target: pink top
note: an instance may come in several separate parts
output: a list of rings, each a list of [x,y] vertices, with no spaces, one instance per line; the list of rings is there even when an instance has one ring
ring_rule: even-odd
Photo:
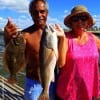
[[[65,33],[70,35],[66,36],[68,37],[68,52],[66,56],[66,63],[64,67],[62,68],[61,68],[57,84],[57,89],[56,91],[58,96],[63,100],[92,100],[92,96],[97,96],[98,90],[98,57],[98,50],[96,46],[96,44],[91,33],[89,33],[89,39],[87,43],[83,44],[82,45],[77,43],[72,37],[71,39],[71,33]]]

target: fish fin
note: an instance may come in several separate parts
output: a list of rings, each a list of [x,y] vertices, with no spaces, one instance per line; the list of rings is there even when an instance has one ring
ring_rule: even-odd
[[[53,73],[53,76],[51,80],[53,82],[55,82],[55,78]]]
[[[6,50],[5,50],[2,57],[2,63],[6,70],[9,71],[6,58]]]
[[[49,97],[50,96],[46,93],[42,92],[39,97],[38,100],[50,100]]]

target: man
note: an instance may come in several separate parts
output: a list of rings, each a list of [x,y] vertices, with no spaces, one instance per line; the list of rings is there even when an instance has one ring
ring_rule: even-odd
[[[39,63],[39,51],[40,43],[42,32],[46,24],[48,13],[48,6],[45,0],[32,0],[29,6],[29,11],[32,18],[34,22],[35,23],[31,26],[23,30],[24,34],[23,35],[26,42],[26,55],[25,53],[27,61],[26,72],[25,91],[25,100],[38,100],[38,98],[42,90],[42,88],[40,83],[39,66],[40,68]],[[16,25],[13,24],[11,20],[12,19],[8,19],[8,22],[6,26],[5,27],[5,35],[4,33],[5,39],[5,43],[7,44],[12,37],[17,31]],[[52,83],[50,87],[50,100],[54,100],[54,83]],[[57,35],[61,35],[63,34],[59,34]],[[60,51],[62,50],[61,48]],[[62,47],[62,44],[61,45]]]

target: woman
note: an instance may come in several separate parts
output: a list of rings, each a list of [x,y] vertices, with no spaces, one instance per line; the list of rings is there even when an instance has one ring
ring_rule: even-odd
[[[91,16],[86,7],[82,5],[78,5],[72,9],[71,14],[68,15],[64,20],[64,24],[68,27],[72,29],[70,32],[65,32],[67,41],[66,44],[67,48],[66,55],[66,60],[65,65],[59,68],[60,70],[57,82],[57,87],[56,92],[57,96],[57,100],[92,100],[94,96],[95,97],[96,97],[98,92],[98,50],[100,50],[100,40],[94,35],[90,32],[87,31],[88,28],[91,28],[94,23],[92,16]]]

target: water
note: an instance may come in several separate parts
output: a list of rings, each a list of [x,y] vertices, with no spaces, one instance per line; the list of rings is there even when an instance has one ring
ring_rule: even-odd
[[[9,73],[5,67],[3,66],[2,62],[2,58],[4,51],[5,47],[4,46],[3,34],[2,36],[0,32],[0,75],[6,78],[10,77],[9,76]],[[24,84],[25,80],[24,82],[25,76],[25,71],[21,71],[23,72],[17,74],[18,84],[20,87],[24,88]]]

